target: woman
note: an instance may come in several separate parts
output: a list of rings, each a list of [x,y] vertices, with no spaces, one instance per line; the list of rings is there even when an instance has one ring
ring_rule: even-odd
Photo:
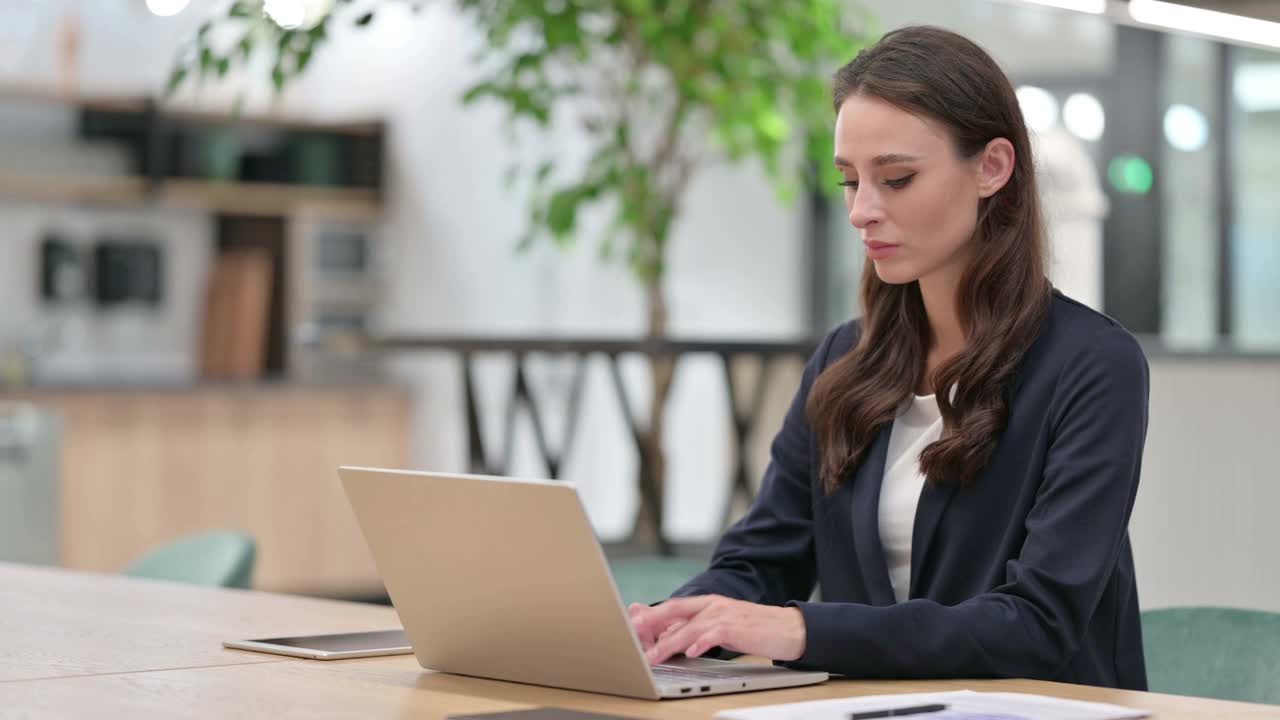
[[[1027,132],[1010,82],[984,50],[956,34],[935,28],[911,27],[890,33],[835,74],[835,165],[843,175],[849,219],[868,248],[862,288],[863,316],[828,335],[806,367],[798,394],[775,441],[762,489],[749,513],[722,537],[710,568],[656,607],[631,606],[632,621],[652,664],[678,653],[697,657],[718,649],[768,657],[784,664],[852,676],[894,678],[1025,677],[1134,689],[1146,689],[1134,568],[1127,527],[1136,491],[1147,422],[1148,369],[1139,344],[1116,322],[1053,291],[1045,276],[1044,235]],[[822,602],[808,601],[818,587]]]

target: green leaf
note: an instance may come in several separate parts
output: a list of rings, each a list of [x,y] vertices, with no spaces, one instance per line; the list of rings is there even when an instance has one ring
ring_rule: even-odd
[[[225,77],[229,70],[230,66],[230,57],[221,57],[216,62],[216,73],[219,78]]]
[[[774,109],[766,109],[756,116],[756,127],[760,134],[769,141],[782,142],[788,138],[790,130],[787,120]]]
[[[296,61],[296,71],[299,75],[303,72],[309,63],[313,55],[313,51],[311,47],[306,47],[298,53]]]
[[[228,13],[228,17],[233,18],[248,18],[252,16],[252,12],[249,3],[242,0],[238,0],[230,6]]]
[[[522,53],[516,57],[511,66],[511,73],[513,77],[518,76],[524,72],[535,70],[540,68],[545,57],[543,53]]]
[[[576,46],[581,40],[581,30],[578,23],[576,13],[569,12],[558,14],[550,14],[544,19],[543,26],[544,37],[547,47],[552,50],[568,46]]]
[[[355,19],[354,25],[358,27],[363,27],[369,25],[373,20],[375,15],[374,11],[369,11]]]
[[[180,65],[173,68],[166,84],[165,95],[172,95],[184,81],[188,73],[186,66]]]
[[[247,61],[251,56],[253,48],[253,41],[252,32],[246,32],[237,43],[236,47],[236,51],[243,61]]]
[[[564,244],[572,231],[576,220],[577,206],[581,200],[576,187],[558,191],[553,194],[548,205],[546,221],[547,226],[559,244]]]
[[[623,0],[622,5],[627,11],[633,15],[640,16],[649,15],[652,11],[652,0]]]
[[[498,94],[496,86],[492,83],[488,82],[483,82],[475,85],[466,90],[462,97],[463,104],[470,104],[479,99],[485,96]]]
[[[511,114],[514,117],[528,117],[544,127],[548,125],[550,120],[550,110],[545,100],[523,88],[516,87],[498,88],[498,95],[508,102]]]
[[[286,75],[282,66],[278,63],[273,67],[271,77],[273,86],[276,92],[279,93],[283,91],[286,79]]]

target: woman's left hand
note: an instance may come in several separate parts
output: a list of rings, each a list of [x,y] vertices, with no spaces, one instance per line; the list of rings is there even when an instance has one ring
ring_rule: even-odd
[[[806,642],[806,630],[802,613],[797,608],[760,605],[715,595],[671,599],[653,608],[632,608],[631,620],[639,637],[654,639],[651,646],[646,647],[646,656],[652,666],[661,663],[680,652],[690,657],[698,657],[717,646],[730,651],[784,661],[797,659],[803,655]]]

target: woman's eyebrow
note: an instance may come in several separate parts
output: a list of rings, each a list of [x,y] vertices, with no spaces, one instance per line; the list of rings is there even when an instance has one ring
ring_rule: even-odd
[[[876,156],[872,161],[872,166],[879,167],[887,165],[917,162],[920,158],[911,155],[900,153],[889,153]],[[853,163],[839,156],[834,156],[834,164],[839,167],[853,167]]]

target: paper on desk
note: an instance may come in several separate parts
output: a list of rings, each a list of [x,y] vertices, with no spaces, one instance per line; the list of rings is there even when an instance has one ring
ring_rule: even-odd
[[[1067,700],[1033,694],[977,692],[965,690],[952,692],[867,696],[725,710],[715,715],[722,720],[846,720],[851,712],[862,712],[942,703],[949,707],[946,711],[911,716],[911,720],[1033,720],[1125,720],[1148,717],[1147,711],[1106,704]]]

